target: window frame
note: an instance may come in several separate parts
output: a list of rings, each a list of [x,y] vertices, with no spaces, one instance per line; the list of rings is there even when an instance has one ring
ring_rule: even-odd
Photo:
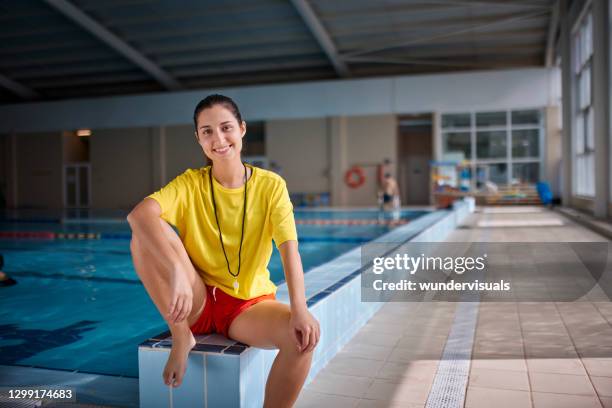
[[[476,181],[477,167],[484,164],[506,164],[506,180],[505,184],[510,185],[514,179],[513,168],[513,163],[537,163],[539,167],[538,174],[538,179],[542,179],[544,168],[543,164],[544,154],[544,109],[539,107],[533,108],[524,108],[470,111],[470,126],[458,127],[443,127],[444,116],[448,115],[469,114],[465,110],[453,112],[441,112],[440,128],[441,148],[441,159],[445,159],[446,150],[445,135],[449,133],[470,133],[471,153],[471,157],[466,157],[463,161],[468,163],[471,169],[472,179],[472,188],[474,188]],[[477,158],[477,133],[484,131],[501,131],[505,132],[506,138],[506,153],[504,157],[482,159]],[[538,130],[538,156],[517,157],[513,157],[512,150],[513,130]],[[476,126],[476,115],[483,113],[494,113],[497,112],[505,112],[506,118],[506,125],[482,126]],[[538,123],[512,125],[512,113],[521,111],[537,111],[539,115]]]
[[[593,94],[594,90],[593,79],[593,15],[591,2],[587,2],[571,31],[572,88],[573,92],[572,103],[572,144],[572,189],[575,196],[591,199],[595,196],[594,181],[594,119]]]

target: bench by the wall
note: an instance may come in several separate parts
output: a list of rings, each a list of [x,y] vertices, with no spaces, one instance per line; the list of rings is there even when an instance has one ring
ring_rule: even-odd
[[[208,408],[227,407],[261,407],[263,402],[265,382],[277,351],[252,348],[219,335],[196,336],[197,344],[189,355],[187,373],[180,388],[167,387],[162,380],[162,373],[172,344],[167,332],[141,343],[139,347],[139,375],[140,407],[145,408],[168,407],[204,407]],[[361,302],[360,274],[361,264],[360,248],[356,248],[335,259],[308,272],[305,278],[306,294],[309,309],[318,320],[321,328],[321,337],[313,358],[313,364],[306,382],[310,382],[327,363],[354,335],[382,305],[382,303]],[[473,201],[468,200],[455,203],[452,210],[437,211],[419,218],[380,237],[376,241],[402,243],[408,241],[432,242],[443,240],[473,209]],[[281,284],[277,291],[277,299],[287,303],[289,299],[286,284]]]

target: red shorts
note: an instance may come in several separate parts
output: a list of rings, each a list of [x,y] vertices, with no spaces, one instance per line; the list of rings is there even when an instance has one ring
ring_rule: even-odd
[[[193,334],[198,334],[221,333],[229,338],[229,329],[232,322],[238,315],[253,305],[267,299],[275,299],[275,293],[260,296],[252,299],[247,300],[236,298],[227,294],[216,287],[206,285],[207,295],[205,305],[198,320],[190,327]]]

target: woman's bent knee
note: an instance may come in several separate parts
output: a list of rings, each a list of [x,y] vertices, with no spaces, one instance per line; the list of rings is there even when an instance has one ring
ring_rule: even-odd
[[[282,315],[281,323],[279,324],[279,328],[278,333],[275,339],[275,343],[276,347],[280,350],[284,350],[292,353],[297,352],[299,353],[296,336],[293,329],[291,325],[291,313],[288,309]]]

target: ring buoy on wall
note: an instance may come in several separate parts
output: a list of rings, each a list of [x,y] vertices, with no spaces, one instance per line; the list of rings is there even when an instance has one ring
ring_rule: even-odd
[[[345,174],[344,180],[347,185],[352,188],[357,188],[361,186],[365,183],[365,175],[363,170],[361,167],[355,166],[348,170]]]

